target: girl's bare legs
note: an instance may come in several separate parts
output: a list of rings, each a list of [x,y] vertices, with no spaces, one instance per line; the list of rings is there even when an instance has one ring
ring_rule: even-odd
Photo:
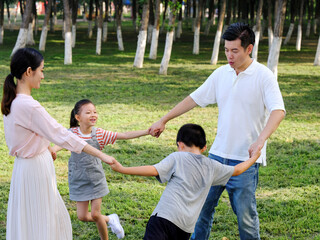
[[[100,236],[101,240],[108,240],[108,235],[107,222],[109,222],[109,217],[107,216],[101,215],[101,208],[102,198],[97,199],[91,200],[91,214],[88,210],[89,201],[77,202],[77,215],[79,220],[86,222],[95,222],[97,226]]]

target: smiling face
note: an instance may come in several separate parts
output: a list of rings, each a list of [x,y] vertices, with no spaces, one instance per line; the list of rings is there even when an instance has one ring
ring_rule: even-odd
[[[44,79],[44,75],[43,71],[44,67],[44,61],[42,61],[39,67],[34,70],[35,71],[31,70],[31,72],[29,80],[29,85],[30,89],[38,89],[40,88],[41,80]],[[29,70],[28,68],[27,72]]]
[[[253,46],[251,43],[246,49],[241,46],[241,39],[237,39],[232,41],[225,40],[225,54],[227,58],[228,62],[232,68],[234,68],[237,73],[237,74],[242,71],[243,71],[249,66],[252,61],[250,57],[251,51],[252,53]]]
[[[82,106],[78,114],[75,115],[75,117],[79,123],[80,127],[85,129],[86,128],[90,128],[96,124],[98,117],[98,115],[95,106],[91,103],[89,103]]]

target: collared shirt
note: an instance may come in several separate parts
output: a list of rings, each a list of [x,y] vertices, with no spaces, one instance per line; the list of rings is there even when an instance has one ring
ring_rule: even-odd
[[[49,147],[50,142],[74,152],[80,153],[87,143],[69,131],[53,119],[40,104],[38,101],[34,100],[31,96],[23,94],[17,94],[16,98],[13,100],[9,114],[3,117],[6,143],[9,149],[9,154],[12,156],[16,156],[24,158],[31,158],[45,151]]]
[[[228,64],[216,69],[201,86],[189,95],[199,106],[204,107],[208,105],[217,103],[219,111],[217,133],[213,144],[210,150],[210,153],[226,158],[243,161],[249,158],[248,150],[251,144],[255,142],[266,124],[270,113],[274,110],[285,110],[282,96],[275,76],[267,67],[253,60],[251,64],[245,71],[241,72],[237,75],[234,69]],[[266,143],[261,152],[261,155],[257,162],[266,165]]]

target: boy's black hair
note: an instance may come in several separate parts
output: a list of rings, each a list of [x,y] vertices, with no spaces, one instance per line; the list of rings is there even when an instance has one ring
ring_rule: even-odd
[[[184,124],[179,130],[177,136],[176,142],[182,142],[189,147],[195,146],[200,148],[201,150],[206,144],[206,137],[204,129],[199,125],[195,124]]]
[[[234,23],[229,26],[224,33],[222,37],[224,40],[233,41],[237,39],[240,39],[241,41],[241,45],[245,50],[250,44],[254,45],[255,41],[255,35],[251,28],[248,26],[250,25],[240,22],[236,23]]]

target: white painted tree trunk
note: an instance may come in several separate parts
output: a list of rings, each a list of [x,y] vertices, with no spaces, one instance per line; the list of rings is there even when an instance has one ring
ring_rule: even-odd
[[[176,34],[176,38],[180,39],[182,32],[182,21],[180,21],[179,20],[177,29]]]
[[[207,23],[205,29],[205,35],[208,36],[210,31],[210,28],[212,24],[212,20],[211,20],[207,21]]]
[[[272,45],[273,39],[273,32],[272,28],[268,27],[268,40],[269,52],[270,50]]]
[[[171,55],[173,42],[173,35],[174,35],[173,31],[169,31],[171,32],[167,32],[164,53],[161,63],[160,69],[158,74],[167,75],[167,71]]]
[[[290,23],[289,29],[286,37],[284,43],[284,45],[287,45],[291,38],[294,28],[294,23]]]
[[[92,20],[88,20],[88,35],[89,39],[91,39],[93,34],[93,30],[91,29],[93,29],[92,24]]]
[[[72,64],[72,33],[70,32],[66,32],[65,35],[65,47],[64,62],[65,66],[67,64]]]
[[[96,48],[96,53],[97,55],[101,55],[101,48],[102,34],[102,30],[101,28],[97,28],[97,33]]]
[[[43,26],[42,29],[40,40],[39,46],[39,50],[41,51],[45,51],[46,41],[48,29],[47,26]]]
[[[26,44],[31,46],[35,45],[34,37],[33,32],[33,24],[31,23],[29,23],[27,38],[27,42]]]
[[[256,31],[255,34],[255,42],[252,52],[252,58],[256,60],[258,60],[258,51],[260,36],[260,31]]]
[[[157,57],[157,51],[158,43],[159,33],[159,29],[154,28],[153,30],[152,37],[151,47],[150,48],[149,59],[151,59],[155,60]]]
[[[107,21],[103,23],[103,42],[106,42],[107,41],[108,27],[108,22]]]
[[[199,26],[195,26],[194,31],[194,37],[193,50],[193,54],[197,55],[199,54],[199,50],[200,34],[200,24]]]
[[[76,25],[72,25],[72,48],[74,48],[76,43]]]
[[[123,41],[122,36],[121,26],[118,26],[117,29],[117,34],[118,46],[120,51],[124,51]]]
[[[0,44],[3,44],[4,31],[4,27],[2,26],[0,26]]]
[[[217,64],[219,51],[221,36],[222,32],[221,31],[217,31],[216,33],[213,49],[211,60],[210,64],[215,65]]]
[[[12,56],[16,51],[17,50],[21,48],[24,48],[26,45],[28,30],[29,29],[24,28],[20,28],[18,37],[14,48],[11,54]]]
[[[133,66],[138,68],[142,68],[143,66],[145,50],[146,46],[147,38],[147,31],[145,30],[140,30],[139,33],[138,37],[137,48],[135,57]]]
[[[320,66],[320,35],[319,37],[318,44],[316,53],[315,57],[314,66]]]
[[[281,37],[274,37],[273,40],[269,54],[267,64],[268,68],[277,76],[277,69],[279,58],[281,45],[282,39]]]
[[[153,26],[150,22],[148,26],[147,39],[147,43],[150,44],[152,39]]]
[[[299,51],[301,50],[302,32],[302,27],[299,23],[298,28],[298,30],[296,44],[296,50]]]

